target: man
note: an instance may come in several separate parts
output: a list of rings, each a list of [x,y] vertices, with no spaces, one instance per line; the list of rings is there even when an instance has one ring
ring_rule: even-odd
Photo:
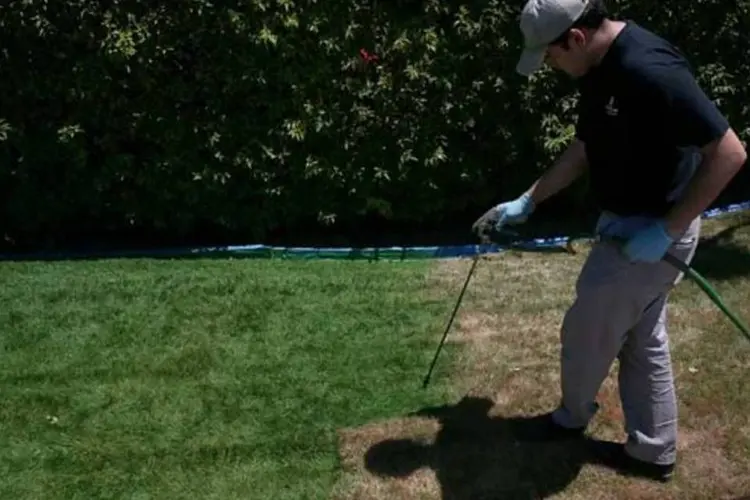
[[[684,57],[672,44],[634,23],[610,20],[602,0],[528,0],[519,21],[526,44],[516,69],[528,77],[545,63],[577,80],[580,93],[575,139],[557,162],[517,199],[494,206],[474,223],[473,229],[483,235],[502,226],[525,222],[537,205],[569,185],[584,172],[589,172],[592,190],[602,212],[597,225],[597,233],[625,238],[621,247],[602,241],[594,244],[576,284],[576,298],[564,316],[561,331],[561,401],[559,407],[545,417],[552,437],[580,437],[597,410],[596,395],[614,360],[619,359],[619,387],[628,439],[607,455],[620,469],[662,481],[671,478],[676,463],[677,407],[665,320],[667,296],[682,275],[661,259],[667,251],[689,263],[698,244],[700,217],[746,161],[746,151],[725,118],[698,86]]]

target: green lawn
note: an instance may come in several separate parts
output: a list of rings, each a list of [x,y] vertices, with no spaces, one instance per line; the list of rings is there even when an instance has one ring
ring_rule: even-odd
[[[91,262],[33,263],[0,263],[0,388],[0,498],[19,500],[30,498],[226,499],[237,498],[272,499],[327,498],[337,474],[336,430],[410,411],[442,398],[450,352],[443,352],[430,390],[422,391],[421,382],[459,290],[429,291],[426,262],[203,260],[108,260]]]

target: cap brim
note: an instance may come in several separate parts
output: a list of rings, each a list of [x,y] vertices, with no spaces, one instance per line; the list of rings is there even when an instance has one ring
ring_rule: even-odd
[[[546,52],[546,47],[532,49],[528,48],[524,49],[516,66],[516,71],[520,74],[527,77],[539,70],[540,70],[544,63]]]

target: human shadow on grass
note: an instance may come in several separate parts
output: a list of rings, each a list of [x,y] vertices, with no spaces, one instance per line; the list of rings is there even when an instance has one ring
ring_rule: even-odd
[[[538,439],[542,423],[539,417],[491,417],[488,413],[493,404],[488,398],[465,397],[455,405],[424,409],[411,414],[417,416],[426,416],[438,419],[442,425],[433,444],[407,439],[388,439],[375,444],[365,454],[365,467],[376,476],[404,478],[424,466],[434,469],[441,491],[441,498],[445,500],[502,498],[511,499],[546,498],[564,490],[574,481],[586,463],[606,464],[595,459],[601,451],[617,444],[588,438],[554,442],[544,442]]]
[[[737,277],[750,276],[750,253],[746,245],[739,244],[733,240],[735,233],[740,230],[750,227],[750,217],[748,219],[723,230],[712,236],[701,238],[691,265],[696,271],[709,280],[725,280]]]

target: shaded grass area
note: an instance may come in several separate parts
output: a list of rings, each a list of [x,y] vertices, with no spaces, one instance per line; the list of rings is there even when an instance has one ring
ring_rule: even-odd
[[[341,499],[465,499],[469,498],[644,499],[737,499],[750,497],[750,403],[747,376],[750,365],[750,343],[695,284],[685,279],[674,291],[669,312],[669,328],[680,409],[679,463],[675,481],[666,485],[620,475],[589,453],[591,443],[622,442],[625,438],[622,410],[617,389],[617,362],[597,396],[601,409],[590,427],[591,437],[583,446],[539,443],[524,438],[535,433],[534,416],[552,410],[559,401],[559,330],[564,312],[573,299],[575,280],[589,248],[581,243],[577,255],[511,252],[481,261],[449,341],[458,359],[453,375],[453,395],[443,405],[418,407],[382,420],[340,429],[340,453],[346,470],[335,495]],[[746,265],[750,249],[750,216],[741,214],[706,221],[695,264],[729,306],[750,324],[750,266]],[[436,288],[457,287],[470,263],[466,261],[447,261],[433,270],[432,278]]]
[[[105,260],[96,262],[0,263],[0,389],[0,498],[171,498],[237,498],[278,499],[327,498],[337,468],[336,429],[380,419],[445,397],[439,372],[426,392],[420,386],[452,303],[453,289],[427,295],[426,262],[378,263],[331,261],[197,261]],[[451,353],[442,353],[440,370],[449,365]]]

